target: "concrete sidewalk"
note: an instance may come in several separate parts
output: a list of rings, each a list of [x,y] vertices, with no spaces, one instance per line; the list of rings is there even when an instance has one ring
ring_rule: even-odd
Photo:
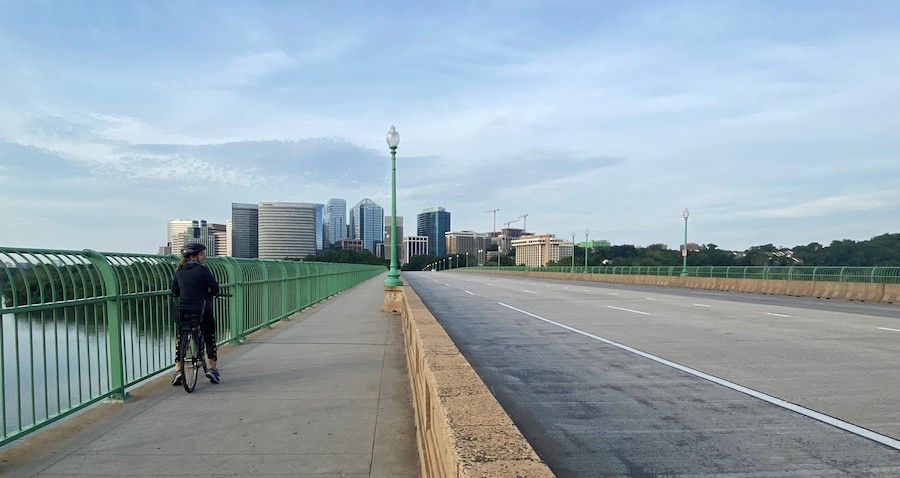
[[[220,348],[221,385],[212,385],[204,377],[192,395],[170,385],[170,372],[132,392],[133,397],[125,404],[105,403],[0,451],[0,476],[193,476],[417,477],[420,473],[400,317],[380,312],[383,298],[382,277],[372,279],[310,310],[250,336],[245,344]]]

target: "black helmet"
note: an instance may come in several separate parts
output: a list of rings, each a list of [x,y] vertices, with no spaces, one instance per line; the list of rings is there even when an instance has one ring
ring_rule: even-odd
[[[189,257],[194,256],[207,249],[205,245],[198,243],[189,243],[184,246],[181,251],[183,257]]]

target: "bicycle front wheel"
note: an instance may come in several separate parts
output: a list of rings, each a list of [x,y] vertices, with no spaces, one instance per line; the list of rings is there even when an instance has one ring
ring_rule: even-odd
[[[181,365],[182,363],[183,379],[182,383],[186,392],[190,393],[194,391],[198,378],[201,359],[193,331],[184,331],[181,340],[180,347],[182,358]]]

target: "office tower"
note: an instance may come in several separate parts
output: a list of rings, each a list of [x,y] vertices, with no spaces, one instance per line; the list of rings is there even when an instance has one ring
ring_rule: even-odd
[[[464,254],[469,253],[470,256],[475,257],[479,250],[485,251],[491,243],[491,238],[489,233],[478,233],[471,231],[464,231],[460,232],[449,232],[445,234],[445,238],[447,254]]]
[[[450,213],[446,211],[443,207],[436,207],[423,210],[417,217],[417,236],[427,236],[429,240],[429,253],[436,256],[442,256],[446,255],[445,233],[450,231]]]
[[[324,210],[325,204],[315,204],[316,222],[316,247],[317,253],[324,249]]]
[[[179,235],[184,233],[187,228],[191,227],[193,222],[192,220],[177,219],[168,220],[167,235],[167,244],[172,252],[179,255],[183,245],[179,236]]]
[[[524,236],[520,239],[511,241],[511,246],[515,248],[516,254],[516,264],[532,267],[543,267],[549,262],[555,262],[564,257],[571,257],[573,253],[573,243],[560,238],[556,238],[551,233],[546,235]]]
[[[403,238],[403,246],[401,256],[400,256],[402,263],[408,263],[412,257],[428,254],[428,237],[424,236],[411,236]]]
[[[185,228],[177,237],[178,250],[173,248],[173,253],[180,255],[182,246],[193,243],[198,243],[206,246],[206,256],[215,256],[217,251],[216,242],[216,232],[220,227],[223,234],[224,232],[224,225],[216,224],[209,224],[204,220],[198,221],[194,220],[189,227]]]
[[[391,244],[390,236],[391,232],[391,216],[384,216],[384,252],[383,257],[389,261],[391,258],[390,248]],[[402,264],[402,247],[404,234],[403,233],[403,217],[398,215],[396,228],[397,230],[397,253],[400,260],[398,263]]]
[[[227,224],[208,223],[207,225],[209,233],[214,237],[215,240],[211,255],[208,251],[207,255],[223,256],[227,255]]]
[[[261,202],[258,206],[259,258],[265,259],[303,258],[309,255],[316,255],[316,217],[315,204],[309,203],[269,202]]]
[[[379,242],[384,242],[383,227],[384,220],[383,209],[370,199],[365,198],[354,206],[350,211],[350,221],[351,237],[362,241],[363,248],[375,254],[375,244]]]
[[[239,258],[259,258],[259,206],[255,204],[232,203],[232,222],[229,234],[231,238],[231,256]]]
[[[325,205],[323,213],[324,231],[324,247],[334,247],[335,243],[343,239],[349,238],[347,222],[347,211],[346,200],[342,199],[330,199]]]

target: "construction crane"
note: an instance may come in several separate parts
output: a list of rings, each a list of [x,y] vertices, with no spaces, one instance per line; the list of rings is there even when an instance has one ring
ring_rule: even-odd
[[[527,232],[527,218],[529,215],[530,214],[525,214],[521,216],[519,216],[519,219],[523,219],[523,232]]]
[[[484,212],[487,213],[493,213],[493,228],[492,233],[496,234],[496,213],[501,209],[492,209]]]
[[[505,223],[504,224],[508,230],[510,224],[515,223],[520,221],[520,219],[515,219]]]

